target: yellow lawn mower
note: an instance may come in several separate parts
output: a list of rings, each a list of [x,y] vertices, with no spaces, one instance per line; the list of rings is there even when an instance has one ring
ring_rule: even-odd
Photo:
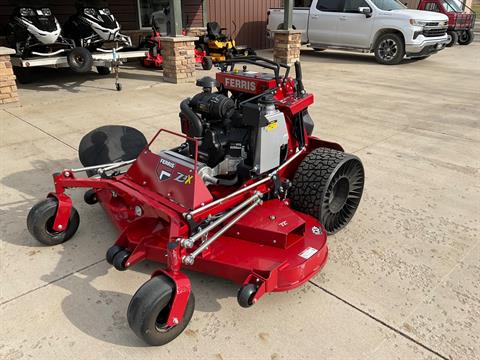
[[[226,60],[236,56],[241,56],[256,55],[254,50],[246,46],[237,46],[235,41],[232,37],[225,34],[226,28],[221,28],[217,22],[209,22],[207,25],[207,33],[199,38],[195,45],[197,50],[206,51],[207,55],[211,58],[213,62],[218,62]],[[236,25],[234,21],[233,23],[236,30]]]

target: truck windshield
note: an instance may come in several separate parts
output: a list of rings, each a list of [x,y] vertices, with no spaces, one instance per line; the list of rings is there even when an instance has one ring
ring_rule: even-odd
[[[395,10],[404,9],[406,8],[403,4],[396,0],[372,0],[372,1],[376,7],[382,10],[388,11]]]
[[[463,11],[460,5],[454,0],[442,0],[442,4],[446,11],[449,12],[455,12],[462,13]]]

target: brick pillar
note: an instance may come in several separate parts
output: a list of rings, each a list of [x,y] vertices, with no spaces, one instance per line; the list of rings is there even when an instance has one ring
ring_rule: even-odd
[[[273,53],[274,61],[284,64],[292,65],[295,61],[300,60],[301,37],[302,31],[296,30],[273,30],[274,38],[274,49]]]
[[[164,57],[163,66],[163,75],[165,81],[173,83],[195,82],[195,66],[194,43],[198,38],[196,37],[180,36],[178,37],[161,37],[162,47],[162,56]]]
[[[10,55],[15,54],[15,50],[8,48],[0,47],[0,104],[14,103],[19,101],[17,89],[15,81],[15,77],[10,59]]]

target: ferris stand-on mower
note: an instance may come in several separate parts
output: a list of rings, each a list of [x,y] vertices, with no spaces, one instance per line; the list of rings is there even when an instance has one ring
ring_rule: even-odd
[[[253,56],[225,61],[215,79],[206,76],[196,82],[203,90],[193,97],[183,100],[180,105],[181,135],[161,128],[149,143],[139,131],[126,126],[105,126],[88,133],[80,143],[79,156],[84,168],[64,170],[53,175],[55,191],[32,208],[27,219],[28,229],[35,238],[46,245],[60,244],[73,236],[79,225],[79,216],[65,190],[75,188],[89,188],[83,197],[88,204],[100,203],[120,231],[119,237],[107,251],[106,260],[119,270],[124,270],[145,259],[165,264],[133,296],[127,311],[128,324],[138,336],[150,345],[163,345],[174,339],[185,329],[193,314],[195,302],[189,279],[181,272],[182,268],[222,277],[241,284],[236,298],[241,307],[250,307],[267,292],[286,291],[300,286],[321,270],[327,259],[327,235],[339,231],[352,219],[361,199],[364,183],[364,168],[356,156],[345,153],[340,145],[312,136],[313,124],[307,108],[314,103],[314,96],[305,91],[302,82],[300,63],[295,63],[296,79],[288,77],[290,68],[259,57]],[[157,152],[153,150],[154,142],[166,134],[182,139],[181,146]],[[241,70],[235,67],[238,63],[255,65],[270,70],[273,74],[249,71],[245,64]],[[87,172],[88,177],[76,177],[81,172]]]

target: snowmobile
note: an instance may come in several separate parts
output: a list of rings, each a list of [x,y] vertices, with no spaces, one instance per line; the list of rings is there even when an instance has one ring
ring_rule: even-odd
[[[70,50],[74,47],[74,43],[61,35],[62,30],[58,21],[49,7],[47,1],[31,0],[21,0],[13,2],[15,6],[9,22],[7,26],[7,42],[11,48],[16,49],[16,55],[22,58],[28,58],[34,56],[55,56]]]
[[[69,54],[68,62],[70,66],[74,71],[82,73],[90,71],[93,64],[91,53],[96,51],[105,52],[116,52],[126,47],[132,47],[132,42],[130,37],[120,33],[121,27],[105,1],[99,0],[85,0],[76,2],[77,13],[70,17],[64,25],[64,30],[65,36],[72,40],[76,44],[77,48]],[[102,73],[108,74],[110,69],[105,69]]]

